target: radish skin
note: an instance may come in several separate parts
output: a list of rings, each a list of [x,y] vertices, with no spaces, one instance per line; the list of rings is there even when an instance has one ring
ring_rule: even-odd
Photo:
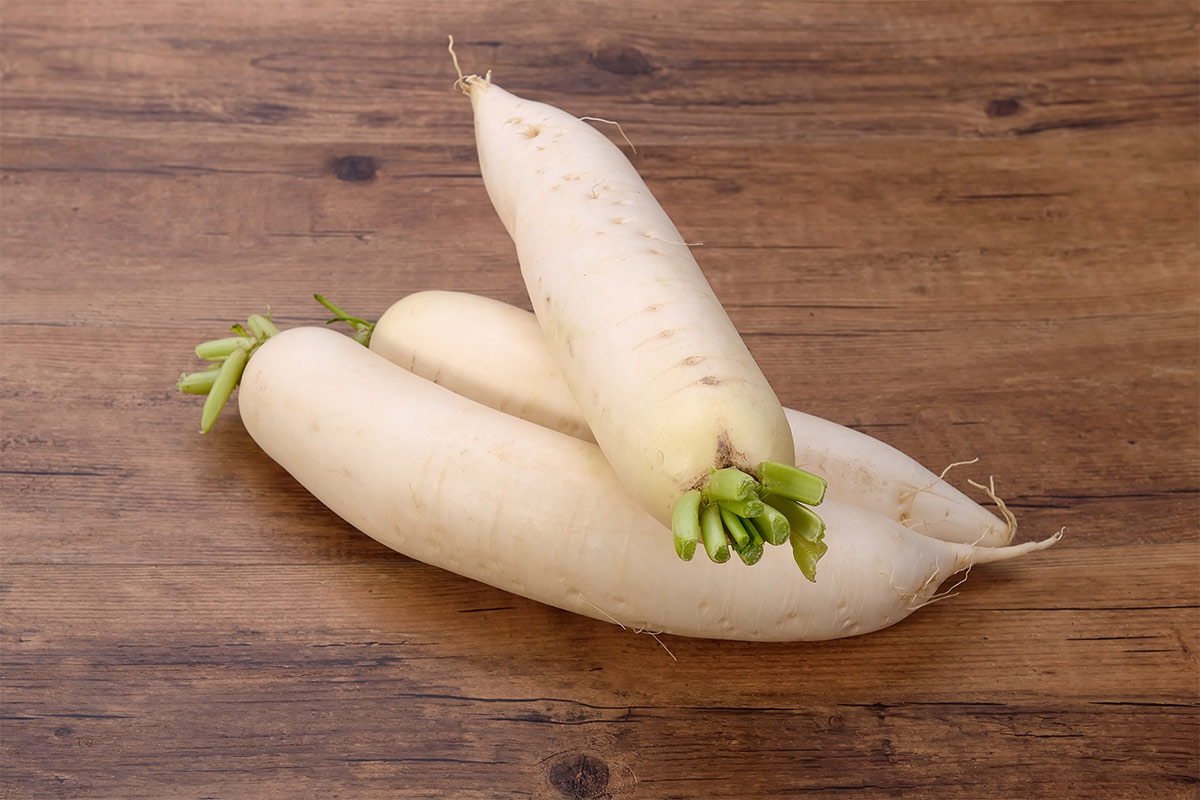
[[[295,328],[272,337],[256,351],[245,370],[238,399],[243,424],[260,447],[337,515],[383,544],[416,559],[550,605],[631,628],[696,637],[772,641],[828,639],[866,633],[895,623],[935,597],[939,583],[973,564],[1006,559],[1049,546],[1058,538],[1011,547],[983,548],[934,540],[865,510],[831,502],[823,515],[831,533],[819,583],[803,580],[786,548],[768,547],[757,566],[679,561],[660,525],[632,501],[595,445],[483,406],[409,372],[327,328]]]
[[[594,439],[578,405],[553,362],[534,315],[512,305],[466,293],[432,290],[412,293],[393,304],[376,322],[370,336],[370,349],[406,369],[473,400],[512,415],[593,443]]]
[[[533,314],[501,301],[461,292],[435,290],[412,293],[393,304],[375,324],[369,348],[403,367],[478,402],[588,441],[594,441],[581,411],[555,367]],[[948,541],[991,546],[1009,545],[1016,530],[953,486],[894,447],[864,433],[800,411],[784,409],[794,437],[793,464],[827,478],[827,499],[879,513],[929,536]]]
[[[489,197],[514,242],[528,293],[554,362],[578,404],[598,444],[628,489],[655,518],[669,527],[675,505],[686,491],[706,488],[711,470],[734,467],[754,475],[761,462],[790,462],[793,448],[790,428],[777,397],[729,319],[678,231],[620,150],[590,125],[555,107],[513,96],[486,77],[468,76],[459,81],[472,103],[480,167]]]

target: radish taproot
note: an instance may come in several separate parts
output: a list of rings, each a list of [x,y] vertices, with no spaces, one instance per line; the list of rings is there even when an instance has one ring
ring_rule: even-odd
[[[325,505],[351,525],[389,547],[411,557],[540,602],[629,628],[696,637],[772,641],[828,639],[866,633],[894,624],[938,597],[938,587],[949,577],[973,565],[1015,557],[1052,545],[1058,537],[1016,546],[989,548],[935,540],[869,511],[829,501],[822,508],[830,534],[820,582],[801,580],[792,558],[780,548],[767,548],[755,568],[679,562],[659,523],[638,506],[595,445],[484,406],[399,367],[342,335],[322,328],[295,328],[273,336],[256,349],[245,368],[238,400],[243,425],[261,448]]]
[[[594,441],[577,403],[556,369],[533,314],[497,300],[460,292],[432,290],[413,293],[394,303],[375,324],[368,340],[371,349],[405,368],[476,401],[589,441]],[[1016,522],[1003,506],[1004,522],[940,477],[890,445],[861,432],[803,412],[785,408],[795,443],[792,464],[825,477],[829,484],[826,499],[857,506],[881,514],[937,539],[991,546],[1007,545],[1015,535]],[[359,323],[360,335],[365,321],[341,316]]]
[[[487,193],[515,245],[526,288],[553,360],[579,406],[592,434],[623,483],[651,515],[672,529],[680,558],[689,559],[701,535],[700,518],[676,512],[679,504],[690,507],[688,492],[701,491],[704,503],[723,503],[731,510],[738,499],[725,497],[712,482],[713,475],[757,475],[764,463],[785,478],[775,491],[788,503],[818,504],[826,491],[824,480],[792,466],[792,433],[779,400],[734,327],[678,231],[623,153],[594,127],[556,107],[516,97],[485,76],[460,74],[458,84],[472,102],[479,162]]]

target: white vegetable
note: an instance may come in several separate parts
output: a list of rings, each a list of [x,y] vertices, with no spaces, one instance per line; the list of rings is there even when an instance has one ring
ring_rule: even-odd
[[[443,291],[425,291],[411,294],[392,305],[377,321],[369,346],[388,359],[475,401],[592,442],[583,414],[557,371],[533,314],[502,302],[466,293]],[[829,484],[826,498],[876,512],[938,539],[991,546],[1008,545],[1016,529],[900,451],[868,435],[809,414],[785,408],[793,435],[795,465],[825,477]]]
[[[398,367],[346,337],[326,329],[298,328],[273,336],[258,348],[246,367],[239,396],[242,420],[257,444],[345,521],[391,548],[425,562],[570,611],[637,629],[701,637],[761,640],[825,639],[869,632],[897,622],[933,597],[941,581],[972,564],[1005,559],[1048,546],[1057,538],[1006,548],[983,548],[934,540],[867,511],[834,503],[823,506],[830,533],[819,581],[811,584],[798,574],[787,547],[769,547],[758,566],[681,563],[661,527],[625,493],[597,446],[480,405]]]
[[[762,462],[790,462],[793,448],[790,429],[776,395],[748,351],[680,235],[631,164],[607,138],[586,123],[555,107],[515,97],[486,78],[470,75],[461,81],[472,102],[480,166],[489,196],[515,244],[525,284],[553,359],[602,450],[624,483],[655,518],[669,526],[676,503],[686,491],[707,487],[711,470],[733,466],[753,475]]]
[[[375,324],[370,334],[370,348],[394,363],[466,397],[512,415],[594,443],[594,438],[581,411],[554,364],[534,315],[513,305],[467,293],[432,290],[409,294],[392,305]]]

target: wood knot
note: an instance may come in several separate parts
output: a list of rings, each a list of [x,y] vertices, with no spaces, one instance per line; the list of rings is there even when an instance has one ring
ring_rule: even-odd
[[[992,118],[1013,116],[1019,112],[1021,108],[1019,101],[1015,98],[1011,98],[994,99],[988,102],[985,108],[985,112],[987,116]]]
[[[378,165],[375,159],[369,156],[355,155],[350,155],[333,160],[332,168],[335,175],[339,180],[353,182],[362,182],[374,180],[378,169]]]
[[[605,762],[593,756],[581,753],[561,757],[550,766],[548,776],[549,783],[564,797],[570,800],[581,800],[602,796],[608,787],[610,779],[610,771]]]
[[[644,54],[636,48],[629,46],[607,45],[590,54],[589,61],[596,67],[615,74],[629,76],[651,74],[654,70]]]

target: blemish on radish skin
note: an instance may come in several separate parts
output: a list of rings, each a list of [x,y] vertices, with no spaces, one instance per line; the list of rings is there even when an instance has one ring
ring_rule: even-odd
[[[678,363],[682,366],[692,366],[700,363],[706,360],[704,356],[698,355],[694,355],[683,359]]]

